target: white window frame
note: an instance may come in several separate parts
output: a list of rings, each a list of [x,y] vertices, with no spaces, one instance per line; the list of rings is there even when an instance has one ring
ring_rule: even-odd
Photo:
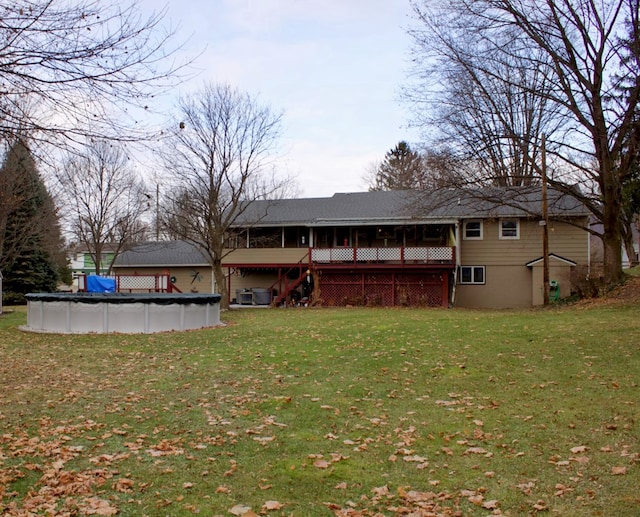
[[[458,283],[466,285],[482,285],[486,284],[486,266],[460,266],[459,276]],[[471,281],[463,281],[463,270],[470,270],[471,274]],[[482,281],[476,281],[476,271],[482,271]]]
[[[516,240],[520,239],[520,220],[517,218],[504,218],[499,220],[499,240]],[[505,235],[504,232],[505,229],[503,225],[507,222],[515,222],[515,235]]]
[[[483,220],[469,220],[463,222],[463,240],[483,240]],[[479,236],[468,236],[467,233],[469,223],[475,223],[479,224]]]

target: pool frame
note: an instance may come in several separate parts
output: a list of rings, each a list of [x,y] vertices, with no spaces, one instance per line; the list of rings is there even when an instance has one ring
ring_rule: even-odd
[[[220,325],[220,294],[120,293],[31,293],[26,295],[27,303],[27,325],[24,330],[36,332],[71,334],[108,333],[151,333],[190,330]]]

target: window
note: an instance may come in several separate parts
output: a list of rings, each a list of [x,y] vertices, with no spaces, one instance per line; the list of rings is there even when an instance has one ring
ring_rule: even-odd
[[[500,219],[500,228],[499,239],[519,239],[519,219]]]
[[[485,284],[485,266],[461,266],[460,270],[459,281],[462,284]]]
[[[428,241],[434,243],[441,244],[446,242],[446,228],[442,225],[428,225],[423,228],[423,241]]]
[[[282,232],[280,228],[251,228],[249,231],[249,248],[278,248],[282,246]]]
[[[482,221],[465,221],[463,226],[464,228],[463,235],[465,240],[480,240],[483,238],[482,231]]]

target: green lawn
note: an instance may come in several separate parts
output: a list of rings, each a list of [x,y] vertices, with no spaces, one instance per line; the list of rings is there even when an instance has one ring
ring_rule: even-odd
[[[0,512],[4,515],[186,515],[369,516],[486,515],[640,516],[640,321],[638,305],[596,304],[523,311],[496,311],[389,309],[323,309],[243,310],[224,313],[225,327],[190,332],[149,335],[72,336],[25,333],[16,328],[27,320],[23,310],[0,316]]]

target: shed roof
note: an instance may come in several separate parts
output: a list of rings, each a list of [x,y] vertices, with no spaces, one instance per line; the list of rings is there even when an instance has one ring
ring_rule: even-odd
[[[137,266],[154,267],[166,267],[167,265],[188,267],[191,266],[200,266],[207,265],[208,261],[195,245],[189,242],[181,240],[173,241],[144,242],[137,245],[132,249],[125,251],[119,255],[113,265],[116,267],[133,267]]]

